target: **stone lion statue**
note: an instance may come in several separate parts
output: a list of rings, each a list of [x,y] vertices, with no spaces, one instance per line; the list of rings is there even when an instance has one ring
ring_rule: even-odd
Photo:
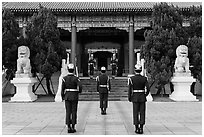
[[[175,72],[184,72],[188,73],[190,72],[189,67],[189,60],[187,56],[188,56],[188,47],[184,45],[181,45],[177,47],[176,51],[177,59],[176,57],[174,68],[175,68]]]
[[[29,60],[30,55],[30,51],[28,47],[26,46],[21,46],[19,47],[18,48],[18,54],[17,65],[17,69],[16,74],[20,74],[22,73],[27,74],[31,74],[31,70],[30,59]]]

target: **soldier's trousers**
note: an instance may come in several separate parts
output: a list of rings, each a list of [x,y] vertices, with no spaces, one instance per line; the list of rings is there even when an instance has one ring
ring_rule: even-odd
[[[101,93],[99,94],[100,98],[100,108],[107,108],[108,106],[108,93]]]
[[[116,66],[113,66],[112,69],[112,75],[116,75]]]
[[[77,122],[77,112],[78,100],[73,101],[65,100],[66,115],[66,123],[67,125],[72,124],[76,124]]]
[[[94,69],[90,69],[90,75],[93,76],[94,74]]]
[[[133,102],[133,123],[134,125],[143,124],[144,126],[145,122],[145,114],[146,106],[146,102]]]

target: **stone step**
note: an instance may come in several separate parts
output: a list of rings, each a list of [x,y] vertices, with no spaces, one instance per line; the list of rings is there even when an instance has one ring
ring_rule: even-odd
[[[86,98],[80,99],[79,97],[79,101],[99,101],[99,98]],[[122,98],[109,98],[108,101],[128,101],[128,99]]]
[[[99,100],[99,94],[95,95],[93,95],[87,94],[89,95],[84,94],[80,94],[79,96],[79,100],[82,101],[86,101],[95,100],[93,101]],[[111,93],[108,97],[109,102],[110,101],[123,100],[127,100],[128,98],[128,96],[126,95],[111,95]]]
[[[126,92],[120,92],[122,91],[116,92],[112,92],[112,91],[108,94],[111,95],[126,95],[128,93]],[[86,92],[82,91],[84,92],[80,93],[80,95],[86,94],[87,95],[98,95],[99,93],[95,91],[93,92],[89,92],[91,91]]]
[[[85,94],[81,94],[78,96],[83,97],[94,97],[98,98],[99,96],[99,94],[95,95]],[[109,93],[109,97],[126,97],[129,96],[124,94],[122,95],[110,95]]]
[[[111,91],[109,95],[109,100],[126,100],[127,98],[127,92],[128,88],[127,83],[127,77],[115,77],[115,79],[111,79],[113,78],[110,75],[111,85]],[[94,100],[99,100],[99,95],[96,91],[96,75],[94,75],[93,79],[90,79],[90,77],[80,77],[80,80],[83,86],[83,90],[79,97],[79,100],[89,101]],[[60,74],[59,72],[57,73],[55,73],[52,77],[52,82],[55,93],[56,94],[58,87],[58,82]],[[40,85],[38,89],[36,92],[38,94],[46,94]],[[44,87],[46,87],[45,78],[42,83],[43,83]]]
[[[121,78],[117,79],[111,79],[111,92],[109,94],[109,98],[107,98],[111,101],[127,100],[127,89],[128,91],[127,82],[127,78]],[[80,94],[79,99],[79,100],[86,101],[95,101],[99,100],[99,94],[100,93],[96,92],[96,84],[97,84],[95,79],[85,78],[81,78],[81,80],[80,80],[83,86],[83,92]]]

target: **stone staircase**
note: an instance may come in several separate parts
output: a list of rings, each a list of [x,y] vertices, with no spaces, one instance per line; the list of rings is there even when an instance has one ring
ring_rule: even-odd
[[[109,100],[113,100],[117,101],[122,100],[127,100],[127,89],[128,91],[127,82],[127,77],[115,77],[115,79],[111,79],[111,91],[109,95]],[[79,100],[84,101],[94,101],[99,100],[99,94],[100,93],[96,92],[96,82],[95,78],[99,72],[97,74],[96,72],[93,78],[94,79],[90,79],[90,77],[80,77],[80,79],[82,83],[83,87],[83,91],[82,92],[79,96]],[[60,74],[60,72],[56,72],[52,77],[52,81],[54,90],[55,95],[58,89],[58,81]],[[43,90],[42,86],[39,86],[36,92],[37,95],[46,95],[45,91]],[[46,88],[46,83],[45,78],[42,82],[45,88]],[[37,87],[37,82],[36,85]]]
[[[115,79],[111,79],[111,90],[109,94],[109,101],[114,101],[127,100],[127,89],[128,91],[127,82],[127,78],[125,77],[116,77]],[[84,101],[94,101],[99,100],[99,94],[96,90],[96,81],[94,77],[93,79],[87,78],[80,78],[81,82],[83,86],[83,91],[79,96],[79,100]]]

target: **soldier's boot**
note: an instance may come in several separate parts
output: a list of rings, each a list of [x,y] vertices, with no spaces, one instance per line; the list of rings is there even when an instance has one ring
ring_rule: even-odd
[[[139,134],[140,130],[139,129],[139,125],[135,125],[135,133]]]
[[[104,115],[106,115],[106,108],[104,108]]]
[[[103,116],[104,112],[103,108],[101,108],[101,109],[101,113]]]
[[[68,133],[72,133],[72,129],[69,123],[67,126],[69,128],[67,129]]]
[[[76,132],[75,125],[76,124],[72,124],[72,132],[75,133]]]
[[[140,123],[139,134],[143,134],[143,124],[141,124]]]

